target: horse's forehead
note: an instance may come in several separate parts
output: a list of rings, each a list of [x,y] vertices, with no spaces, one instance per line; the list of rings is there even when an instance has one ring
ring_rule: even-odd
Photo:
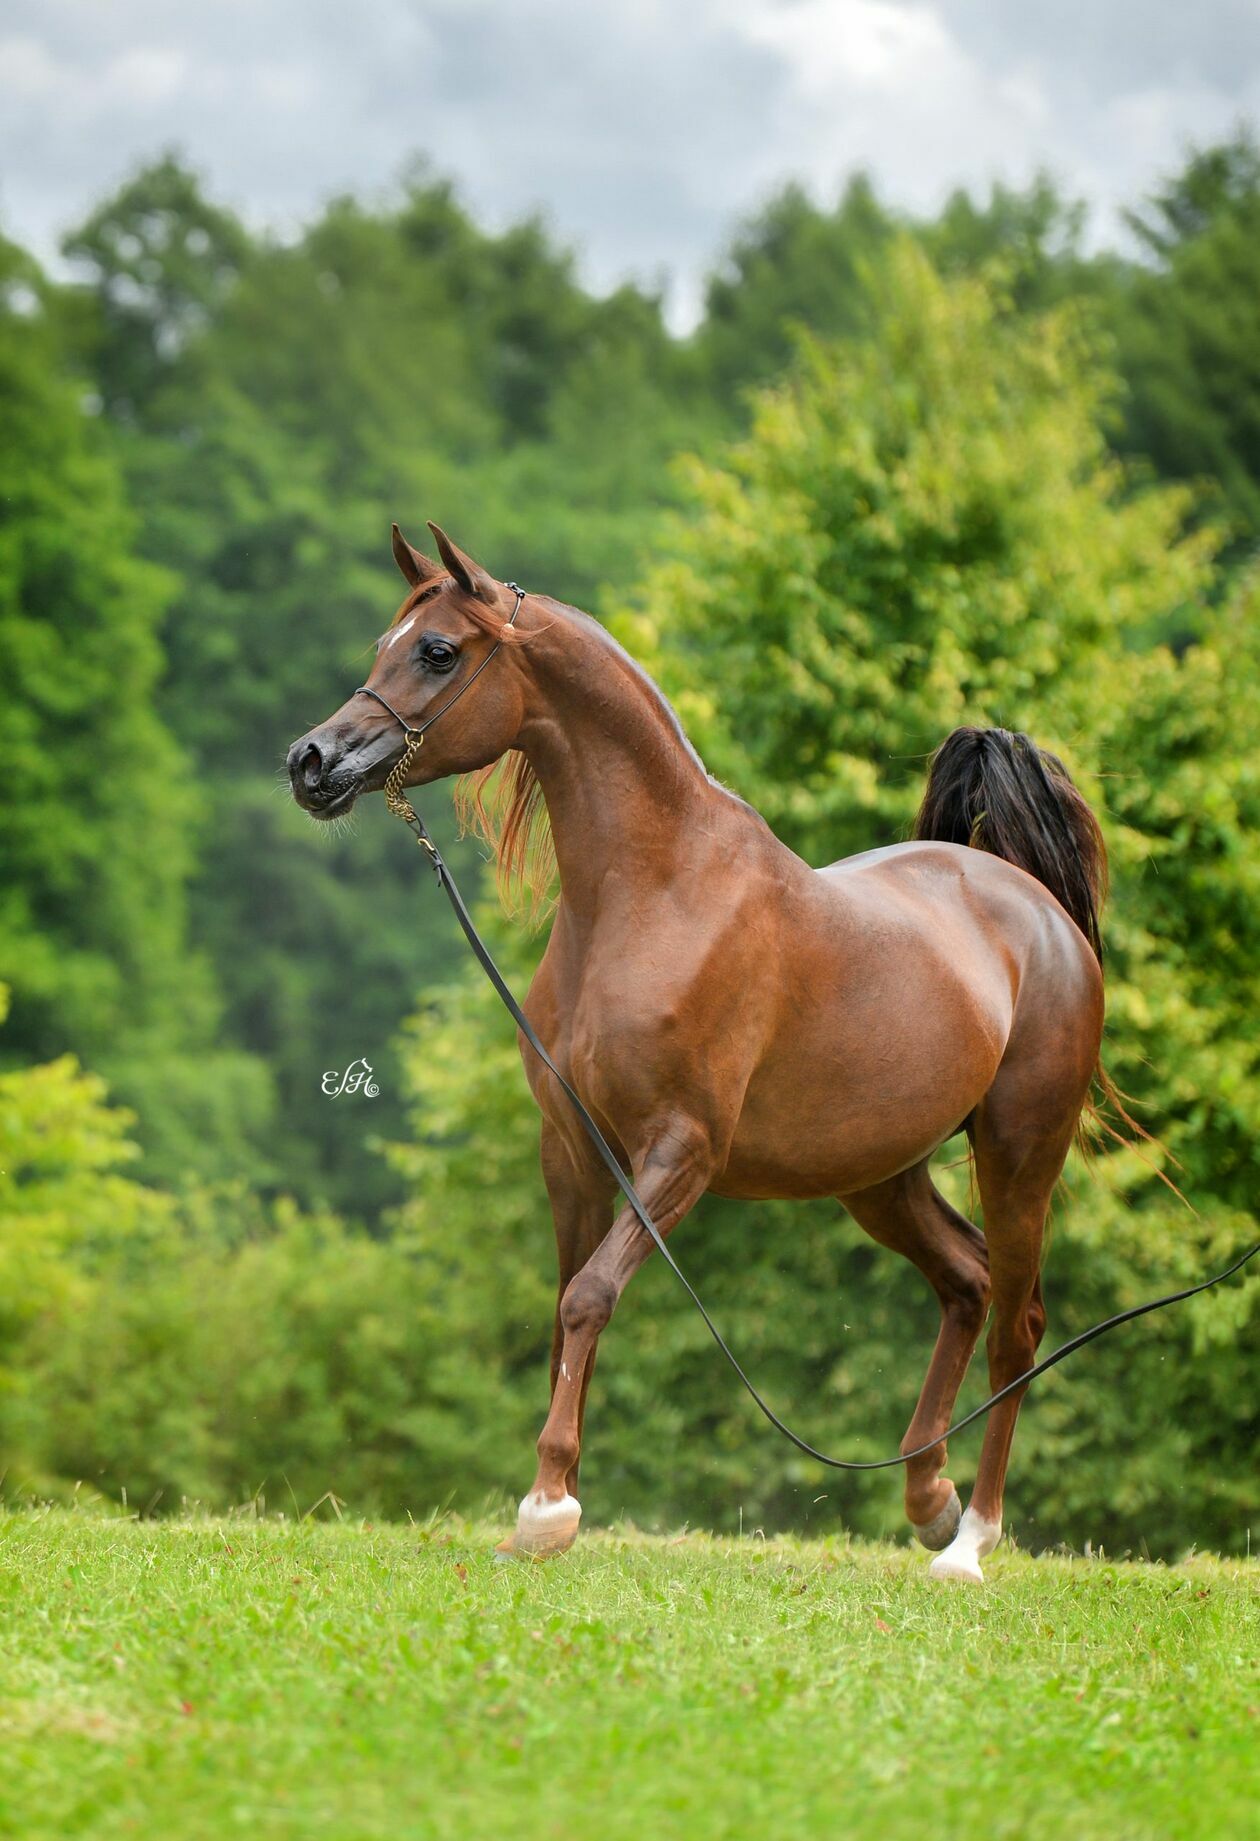
[[[441,609],[445,622],[449,622],[453,614],[456,622],[472,631],[477,631],[477,624],[453,603],[449,591],[454,585],[449,580],[441,582],[436,588],[429,586],[421,589],[416,596],[404,604],[391,626],[376,641],[377,656],[385,656],[422,622],[422,617]],[[463,631],[453,632],[452,637],[464,637]]]
[[[419,616],[420,609],[418,608],[378,637],[377,651],[380,655],[391,649],[413,629]]]

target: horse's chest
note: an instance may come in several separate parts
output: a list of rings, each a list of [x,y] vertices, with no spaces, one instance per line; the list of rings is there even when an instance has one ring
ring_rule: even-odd
[[[546,992],[550,1026],[545,1038],[563,1072],[589,1106],[617,1129],[679,1106],[708,1117],[730,1110],[747,1079],[756,1056],[752,1004],[733,1001],[701,964],[651,942],[641,942],[634,951],[593,953],[581,961],[561,962],[547,969]]]

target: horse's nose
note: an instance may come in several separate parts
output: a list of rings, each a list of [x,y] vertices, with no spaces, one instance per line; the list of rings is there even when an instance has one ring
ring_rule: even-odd
[[[288,768],[292,785],[296,791],[299,787],[313,793],[319,786],[324,772],[324,758],[314,740],[304,739],[293,745],[289,753]]]

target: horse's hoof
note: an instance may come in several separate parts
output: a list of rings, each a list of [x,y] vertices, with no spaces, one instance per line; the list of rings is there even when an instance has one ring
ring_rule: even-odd
[[[947,1550],[938,1555],[932,1562],[929,1568],[930,1576],[935,1579],[946,1579],[975,1584],[984,1584],[984,1574],[975,1556],[965,1554],[952,1557]]]
[[[495,1549],[499,1559],[520,1558],[539,1560],[559,1555],[571,1547],[577,1535],[581,1516],[579,1501],[567,1494],[556,1501],[548,1501],[535,1491],[520,1503],[516,1532]]]
[[[970,1506],[962,1517],[957,1533],[949,1546],[932,1561],[929,1571],[933,1578],[954,1580],[974,1584],[984,1583],[980,1561],[995,1549],[1001,1537],[1001,1523],[985,1521]]]
[[[919,1542],[924,1548],[935,1552],[948,1547],[957,1533],[962,1519],[962,1505],[956,1489],[951,1483],[949,1498],[943,1508],[926,1524],[910,1524]]]

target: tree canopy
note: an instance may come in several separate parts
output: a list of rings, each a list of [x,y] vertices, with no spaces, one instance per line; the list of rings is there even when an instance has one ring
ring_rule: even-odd
[[[960,720],[1025,727],[1064,755],[1102,815],[1114,866],[1107,1061],[1161,1148],[1106,1145],[1065,1184],[1047,1276],[1055,1334],[1208,1268],[1254,1231],[1258,797],[1250,727],[1258,668],[1260,158],[1246,133],[1194,154],[1132,213],[1129,251],[1092,250],[1081,206],[1045,178],[911,216],[858,176],[826,202],[790,186],[734,231],[691,334],[671,333],[657,291],[629,284],[597,297],[544,222],[481,226],[450,182],[421,164],[385,199],[337,198],[287,239],[242,224],[174,153],[137,172],[66,238],[72,278],[52,282],[12,243],[0,243],[0,674],[5,700],[0,967],[13,1007],[0,1039],[0,1201],[18,1220],[0,1352],[0,1461],[47,1491],[84,1476],[111,1493],[228,1502],[280,1473],[393,1512],[513,1483],[542,1411],[552,1257],[533,1115],[510,1034],[397,828],[367,808],[351,832],[315,832],[286,798],[286,744],[342,700],[400,597],[387,530],[435,516],[500,574],[593,609],[666,686],[707,761],[815,863],[903,835],[928,751]],[[1247,1377],[1255,1280],[1092,1351],[1030,1402],[1012,1503],[1026,1538],[1241,1546],[1254,1502],[1255,1434]],[[829,1210],[707,1203],[679,1236],[679,1253],[774,1400],[827,1445],[894,1445],[906,1421],[936,1317],[921,1281]],[[588,1483],[593,1513],[896,1527],[895,1485],[835,1483],[760,1432],[667,1275],[648,1266],[628,1293],[598,1379]],[[378,1099],[330,1102],[320,1076],[364,1056],[377,1069]],[[539,945],[491,916],[481,902],[518,985]],[[940,1178],[966,1204],[964,1169]]]

